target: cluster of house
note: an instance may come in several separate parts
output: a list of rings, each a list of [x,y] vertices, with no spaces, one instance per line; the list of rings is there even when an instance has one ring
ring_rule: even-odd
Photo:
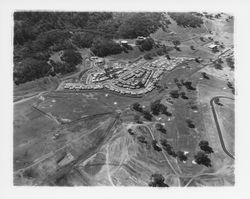
[[[103,85],[99,84],[91,85],[87,85],[80,83],[65,83],[64,88],[64,89],[75,90],[89,90],[96,89],[100,89],[104,88]]]
[[[128,67],[123,67],[119,65],[115,65],[107,70],[98,71],[91,73],[89,73],[88,78],[87,85],[80,83],[66,83],[64,86],[65,89],[99,89],[106,88],[112,91],[118,92],[122,94],[130,94],[134,95],[143,94],[147,93],[151,91],[155,88],[155,83],[159,80],[161,75],[163,74],[164,70],[170,71],[176,66],[181,63],[185,60],[193,60],[193,58],[187,58],[183,57],[179,58],[173,58],[170,60],[164,57],[162,57],[150,63],[149,62],[145,63],[138,62],[133,64]],[[112,81],[106,81],[110,79]]]

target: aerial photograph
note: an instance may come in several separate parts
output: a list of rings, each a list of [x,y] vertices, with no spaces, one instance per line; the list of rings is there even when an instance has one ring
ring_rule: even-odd
[[[13,132],[13,186],[97,186],[188,187],[235,186],[235,93],[236,95],[234,72],[235,68],[234,51],[234,17],[231,13],[191,12],[77,12],[17,11],[13,14]]]

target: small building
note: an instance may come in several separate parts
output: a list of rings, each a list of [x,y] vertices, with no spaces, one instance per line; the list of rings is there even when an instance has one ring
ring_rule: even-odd
[[[91,61],[96,60],[99,58],[97,56],[92,56],[89,58]]]
[[[138,36],[136,39],[135,43],[137,44],[135,45],[139,45],[147,38],[143,36]]]
[[[105,64],[105,60],[103,58],[99,58],[95,60],[95,64],[99,66]]]
[[[121,45],[126,46],[128,45],[128,41],[124,40],[121,40],[120,43]]]
[[[219,48],[218,47],[218,45],[214,44],[212,44],[208,46],[208,48],[213,49]]]

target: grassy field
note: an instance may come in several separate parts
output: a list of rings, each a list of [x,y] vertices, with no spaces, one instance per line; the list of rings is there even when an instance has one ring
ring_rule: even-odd
[[[234,155],[235,151],[235,128],[234,123],[235,125],[234,110],[234,104],[232,100],[228,99],[220,99],[220,102],[224,105],[222,106],[216,106],[218,117],[220,121],[220,126],[222,130],[223,136],[225,143],[226,147],[229,151],[230,153]]]

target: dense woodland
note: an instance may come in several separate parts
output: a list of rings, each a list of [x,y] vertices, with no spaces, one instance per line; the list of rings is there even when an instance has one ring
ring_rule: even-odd
[[[15,12],[14,17],[14,82],[18,84],[33,80],[50,74],[53,65],[53,72],[62,74],[74,71],[77,64],[81,63],[81,57],[79,57],[78,48],[90,48],[95,55],[103,57],[112,54],[117,54],[129,50],[114,42],[113,39],[118,38],[135,38],[138,36],[147,36],[158,29],[161,25],[161,13],[124,13],[98,12],[84,12],[80,13],[74,12]],[[66,51],[66,59],[59,63],[49,62],[50,55],[54,52]],[[149,48],[147,44],[143,44],[145,48]]]
[[[199,27],[203,24],[203,20],[198,16],[196,16],[192,13],[179,13],[171,12],[169,13],[168,13],[172,19],[176,21],[177,25],[185,27],[190,27],[194,28]]]
[[[76,66],[82,62],[82,58],[77,51],[82,48],[88,48],[96,55],[102,57],[113,54],[118,54],[126,51],[134,49],[130,46],[124,47],[113,40],[118,38],[131,39],[136,38],[139,36],[148,36],[160,27],[165,30],[170,22],[160,13],[149,13],[145,12],[141,13],[123,13],[101,12],[14,12],[14,80],[15,84],[19,84],[49,75],[63,74],[76,70]],[[169,15],[176,20],[178,24],[186,23],[188,27],[198,26],[202,23],[199,18],[191,14],[177,15],[175,12]],[[62,50],[63,57],[68,57],[60,62],[56,63],[50,60],[50,56],[54,53]],[[152,49],[153,41],[149,39],[138,45],[141,51],[147,51]]]

